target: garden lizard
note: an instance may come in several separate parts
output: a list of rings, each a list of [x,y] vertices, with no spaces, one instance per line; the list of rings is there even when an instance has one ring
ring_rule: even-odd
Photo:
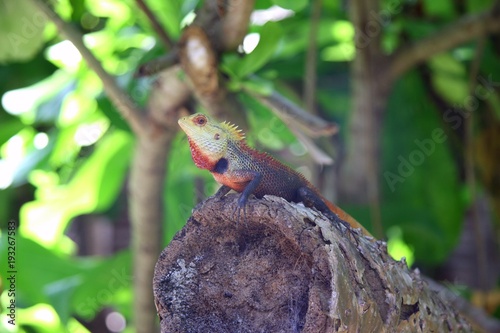
[[[353,228],[360,228],[365,235],[371,235],[357,221],[341,209],[324,198],[319,192],[304,176],[265,153],[251,148],[246,144],[243,133],[234,125],[224,122],[220,123],[205,115],[199,113],[178,119],[179,125],[187,135],[192,157],[197,167],[211,172],[216,181],[222,185],[214,196],[222,199],[231,189],[240,193],[237,209],[245,214],[245,209],[249,196],[253,193],[258,199],[268,194],[281,197],[291,202],[301,202],[308,207],[313,207],[321,212],[334,223],[348,224]]]

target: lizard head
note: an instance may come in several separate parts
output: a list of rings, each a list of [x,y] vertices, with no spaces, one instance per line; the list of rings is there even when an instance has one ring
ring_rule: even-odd
[[[221,158],[225,157],[228,145],[230,141],[240,141],[245,137],[237,127],[226,122],[220,123],[209,117],[203,114],[198,113],[193,115],[182,118],[178,120],[179,125],[186,134],[189,142],[193,159],[195,163],[199,168],[212,170],[215,165]]]

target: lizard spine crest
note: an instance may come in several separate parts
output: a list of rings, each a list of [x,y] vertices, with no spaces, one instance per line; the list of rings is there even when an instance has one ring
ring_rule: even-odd
[[[222,128],[228,132],[231,136],[234,139],[238,141],[244,140],[245,139],[245,135],[241,129],[238,129],[238,126],[230,123],[226,121],[225,121],[220,124]]]

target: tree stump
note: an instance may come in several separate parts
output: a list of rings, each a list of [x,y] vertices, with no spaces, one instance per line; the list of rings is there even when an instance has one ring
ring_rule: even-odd
[[[153,284],[155,301],[163,332],[355,332],[466,332],[471,330],[467,322],[433,292],[421,278],[418,270],[410,271],[404,261],[396,262],[388,256],[385,243],[364,237],[357,230],[340,232],[318,211],[271,196],[249,200],[246,218],[237,223],[233,217],[238,195],[230,195],[220,200],[211,198],[198,205],[186,225],[162,252],[156,265]]]

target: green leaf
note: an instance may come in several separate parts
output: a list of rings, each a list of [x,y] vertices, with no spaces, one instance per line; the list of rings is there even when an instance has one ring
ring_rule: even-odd
[[[467,3],[467,8],[469,12],[476,12],[485,10],[490,9],[492,5],[492,1],[490,0],[468,0]]]
[[[429,64],[433,71],[432,80],[436,90],[451,104],[463,105],[469,95],[468,80],[465,66],[450,55],[445,52],[430,59]]]
[[[251,110],[248,114],[248,119],[251,128],[251,132],[247,134],[247,140],[251,145],[261,144],[269,150],[277,150],[282,149],[287,145],[296,142],[296,138],[285,124],[272,112],[265,106],[255,99],[254,97],[247,94],[242,93],[237,96],[246,109]]]
[[[55,309],[62,322],[66,323],[74,312],[87,319],[91,319],[101,308],[116,300],[122,291],[130,289],[132,280],[130,252],[126,251],[116,254],[106,260],[91,258],[84,259],[61,255],[52,250],[48,249],[29,239],[25,238],[18,234],[16,240],[15,270],[17,271],[16,288],[16,303],[19,308],[27,308],[40,303],[48,303]],[[8,243],[7,234],[3,233],[0,239],[0,254],[3,258],[7,258]],[[12,274],[7,272],[13,269],[8,267],[3,259],[0,268],[0,276],[8,277]]]
[[[419,20],[406,19],[404,23],[403,28],[404,32],[408,34],[412,39],[418,39],[426,37],[434,33],[442,27],[442,25],[432,22],[425,21]]]
[[[44,57],[42,52],[38,52],[38,54],[32,59],[26,62],[10,63],[7,65],[0,65],[0,77],[10,78],[7,80],[3,80],[0,84],[0,91],[6,91],[30,86],[52,75],[57,68]],[[2,106],[0,104],[0,110],[3,110]]]
[[[50,153],[53,147],[57,137],[57,131],[53,131],[53,133],[49,133],[49,141],[46,147],[41,149],[37,149],[32,146],[28,154],[26,154],[16,170],[13,177],[12,186],[18,186],[24,184],[29,173],[45,160]]]
[[[2,112],[0,114],[0,146],[1,146],[22,129],[24,128],[24,124],[16,117],[14,117],[6,113]]]
[[[129,251],[125,251],[116,254],[109,258],[97,262],[93,259],[90,261],[79,261],[82,271],[80,277],[82,281],[74,291],[73,297],[71,299],[71,309],[83,318],[90,319],[103,307],[112,304],[120,305],[123,299],[122,294],[124,291],[127,295],[126,299],[131,300],[132,270],[131,263],[132,259]]]
[[[296,0],[292,1],[282,0],[272,0],[273,4],[281,7],[284,8],[292,10],[296,12],[303,10],[308,4],[309,2],[306,0]]]
[[[123,185],[123,180],[130,161],[132,142],[129,134],[121,131],[115,130],[102,138],[98,143],[95,151],[78,170],[68,184],[63,184],[49,188],[38,188],[36,200],[23,205],[20,212],[21,224],[21,232],[28,237],[35,239],[49,247],[58,245],[65,229],[71,218],[78,215],[91,212],[102,211],[111,205]]]
[[[256,0],[255,2],[254,9],[267,9],[273,5],[273,4],[271,0]]]
[[[51,124],[55,122],[59,116],[62,105],[67,95],[73,91],[75,87],[75,83],[73,80],[63,87],[53,96],[49,99],[41,102],[36,111],[35,123],[40,124]]]
[[[122,115],[118,112],[115,107],[106,96],[100,96],[97,100],[98,107],[102,112],[110,121],[112,125],[121,130],[131,133],[131,130],[128,124],[124,119]]]
[[[446,18],[453,18],[455,15],[455,7],[453,3],[449,1],[424,0],[423,2],[426,13],[430,16],[436,16]]]
[[[405,241],[415,249],[415,257],[417,261],[432,264],[440,263],[455,246],[461,231],[465,208],[465,202],[461,195],[462,187],[458,175],[458,171],[449,147],[450,140],[444,130],[443,123],[444,119],[440,119],[433,104],[424,97],[426,93],[417,74],[412,72],[399,82],[390,99],[383,136],[382,162],[381,167],[382,172],[381,187],[383,197],[382,218],[386,226],[397,225],[401,227]]]
[[[241,87],[242,86],[247,90],[253,92],[254,92],[260,95],[267,96],[271,95],[274,90],[274,86],[272,82],[259,77],[251,77],[246,80],[242,82],[241,83]]]
[[[251,53],[245,56],[242,60],[237,62],[233,68],[233,71],[237,77],[242,78],[257,71],[265,65],[270,60],[277,49],[282,35],[282,30],[279,24],[274,22],[269,22],[262,27],[263,28],[259,31],[260,37],[258,45]]]
[[[31,240],[23,237],[18,233],[16,237],[15,250],[15,266],[13,267],[18,273],[16,283],[17,293],[16,295],[17,305],[22,308],[28,307],[40,303],[50,303],[50,290],[46,289],[46,286],[62,279],[78,276],[79,272],[77,265],[67,257],[61,256]],[[8,242],[7,234],[3,233],[0,239],[0,254],[3,258],[7,258]],[[6,266],[6,260],[2,260],[2,265],[0,265],[0,272],[2,277],[9,276],[8,270],[14,270]],[[70,293],[71,289],[66,288],[66,292]]]

